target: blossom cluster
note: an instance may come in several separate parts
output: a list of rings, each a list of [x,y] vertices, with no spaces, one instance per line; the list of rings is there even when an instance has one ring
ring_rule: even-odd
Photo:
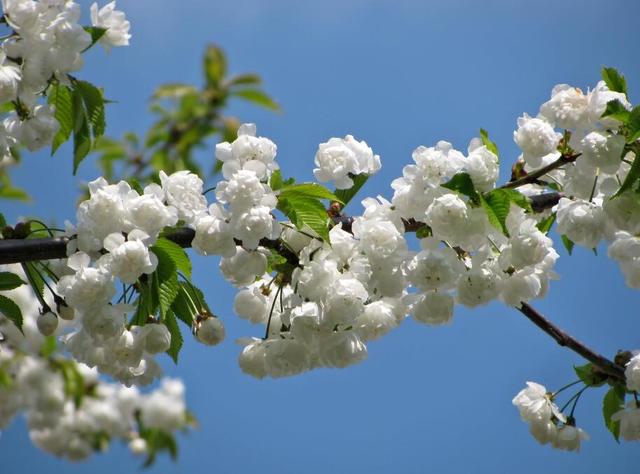
[[[92,45],[92,35],[79,24],[81,13],[80,4],[70,0],[2,0],[3,19],[13,31],[0,45],[0,105],[12,102],[15,109],[0,124],[0,164],[12,163],[11,147],[18,145],[34,151],[50,145],[60,126],[55,117],[55,109],[52,105],[39,103],[39,98],[44,95],[53,82],[69,85],[72,79],[70,74],[79,70],[83,64],[82,53]],[[100,10],[95,2],[91,8],[92,26],[107,29],[98,41],[106,48],[127,45],[129,38],[129,23],[122,12],[115,10],[115,2],[111,2]]]
[[[117,383],[107,383],[99,377],[98,371],[74,360],[65,358],[58,352],[44,354],[42,349],[50,343],[39,330],[37,323],[39,309],[33,292],[25,285],[2,294],[9,297],[21,308],[24,320],[21,332],[6,319],[0,317],[0,330],[3,336],[0,352],[0,371],[11,381],[0,385],[0,429],[5,428],[18,413],[24,412],[32,442],[49,453],[72,460],[85,459],[98,449],[105,449],[110,440],[120,439],[128,443],[133,453],[140,454],[147,452],[149,446],[138,428],[156,429],[169,434],[186,427],[189,421],[185,405],[183,383],[176,379],[163,379],[160,387],[148,393],[141,393],[136,387],[126,387]],[[24,277],[19,266],[7,266],[2,271],[11,271]],[[64,322],[57,330],[62,333],[68,323]],[[71,386],[75,392],[68,393]]]

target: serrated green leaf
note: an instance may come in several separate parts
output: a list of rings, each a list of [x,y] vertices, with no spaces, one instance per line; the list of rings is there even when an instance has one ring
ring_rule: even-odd
[[[169,349],[166,352],[172,359],[177,365],[178,361],[178,356],[181,348],[183,344],[183,338],[174,313],[170,310],[168,310],[165,315],[164,321],[163,321],[168,330],[171,336],[171,340]]]
[[[191,329],[193,322],[198,314],[198,309],[195,305],[195,303],[187,290],[187,286],[185,282],[180,282],[178,292],[172,304],[171,309],[175,316],[183,322]]]
[[[283,187],[278,197],[283,199],[300,198],[298,197],[306,198],[315,198],[341,202],[341,200],[333,193],[322,185],[315,183],[304,183],[300,184],[296,184]]]
[[[306,226],[313,230],[322,238],[327,242],[329,239],[329,231],[328,227],[329,221],[325,207],[319,199],[296,195],[291,195],[284,199],[281,194],[278,199],[278,203],[277,208],[284,213],[300,231]]]
[[[490,151],[498,157],[499,155],[498,148],[495,142],[491,141],[489,138],[488,132],[484,129],[480,129],[480,135],[483,145],[485,145],[488,150]]]
[[[627,143],[631,144],[640,138],[640,106],[635,106],[632,110],[629,115],[627,123],[628,131]]]
[[[352,200],[361,188],[367,181],[369,179],[369,175],[365,174],[356,175],[350,176],[354,183],[352,187],[348,189],[342,189],[334,191],[334,195],[342,202],[344,208]]]
[[[616,99],[607,103],[606,108],[602,115],[603,118],[608,117],[618,120],[623,123],[627,123],[629,119],[630,113],[618,99]]]
[[[73,131],[74,145],[73,174],[75,175],[79,165],[87,155],[91,149],[91,140],[89,124],[86,110],[83,101],[82,94],[76,87],[73,91],[72,97],[74,120],[74,127]]]
[[[498,199],[495,199],[493,205],[497,206],[497,210],[493,208],[491,204],[481,195],[479,195],[480,203],[482,207],[485,211],[487,215],[489,222],[497,229],[504,234],[508,236],[508,232],[506,228],[505,222],[506,216],[502,219],[497,212],[504,213],[504,203],[499,202]],[[508,212],[508,202],[507,204],[507,214]]]
[[[178,271],[179,271],[190,280],[192,271],[192,266],[189,258],[184,249],[174,242],[166,238],[160,237],[154,246],[154,248],[162,249],[173,261]]]
[[[257,89],[242,89],[238,90],[234,90],[231,95],[241,98],[247,101],[271,110],[275,111],[279,111],[280,107],[271,97],[261,90]]]
[[[26,283],[17,275],[10,272],[0,272],[0,291],[6,291],[14,289]]]
[[[104,99],[102,91],[87,81],[76,81],[73,89],[79,91],[86,111],[86,115],[94,140],[103,135],[106,127],[104,103]]]
[[[147,457],[143,465],[145,467],[150,467],[154,462],[159,452],[167,451],[172,459],[176,460],[178,453],[178,447],[173,435],[156,428],[147,428],[141,427],[139,431],[140,437],[146,441],[147,453]]]
[[[527,198],[516,190],[510,189],[495,189],[481,196],[481,204],[487,213],[490,222],[503,233],[508,236],[508,231],[506,225],[506,220],[510,210],[511,202],[529,211],[532,211],[530,202]]]
[[[469,197],[472,201],[477,202],[479,201],[479,195],[475,188],[472,180],[469,174],[464,172],[455,174],[448,182],[441,185],[441,186],[454,191],[460,193]]]
[[[537,228],[542,232],[547,235],[556,220],[556,213],[552,213],[551,215],[543,219],[537,224]]]
[[[569,239],[566,235],[562,235],[561,238],[563,244],[569,255],[571,255],[575,244],[574,243],[573,241]]]
[[[0,295],[0,314],[4,315],[8,319],[12,321],[18,329],[22,332],[23,316],[20,307],[10,299],[6,296]]]
[[[627,92],[627,86],[625,77],[621,74],[614,68],[603,67],[601,72],[602,74],[602,78],[605,82],[607,86],[611,91],[624,93],[626,96]]]
[[[612,197],[612,199],[617,197],[626,191],[632,188],[632,187],[640,178],[640,156],[637,155],[634,160],[621,186],[618,190]]]
[[[150,249],[158,257],[158,264],[156,269],[152,276],[154,283],[154,290],[157,291],[157,295],[152,295],[154,298],[157,297],[158,306],[160,310],[160,314],[164,318],[166,314],[178,293],[179,288],[178,281],[177,266],[169,252],[164,249],[167,247],[162,247],[155,245]]]
[[[66,86],[60,84],[52,86],[48,95],[48,103],[55,107],[55,117],[60,126],[53,140],[51,150],[51,155],[54,155],[58,148],[69,139],[74,127],[74,116],[72,96],[71,90]]]
[[[609,390],[608,390],[603,399],[603,404],[602,409],[604,421],[606,426],[613,435],[617,442],[619,440],[620,422],[611,420],[612,415],[618,411],[623,407],[625,391],[623,387],[619,386],[614,386]]]

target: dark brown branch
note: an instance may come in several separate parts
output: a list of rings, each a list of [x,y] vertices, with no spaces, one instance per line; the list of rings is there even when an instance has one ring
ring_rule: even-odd
[[[65,237],[57,237],[55,238],[21,239],[10,239],[0,240],[0,264],[21,263],[33,261],[67,258],[66,247],[71,238]],[[282,241],[278,240],[262,239],[259,244],[266,248],[275,250],[286,259],[292,265],[297,266],[299,262],[297,255],[283,245]],[[164,237],[184,248],[190,247],[195,234],[195,230],[188,228],[181,228],[173,231]],[[242,245],[241,241],[236,241],[237,245]]]
[[[561,155],[558,159],[546,166],[537,170],[527,174],[521,178],[508,182],[500,188],[515,188],[527,184],[537,183],[539,178],[552,171],[576,160],[580,156],[579,152],[578,154],[565,155]]]
[[[550,336],[560,345],[569,348],[583,357],[596,366],[599,370],[621,382],[625,382],[624,368],[592,350],[556,326],[555,325],[527,303],[523,303],[521,307],[517,308],[520,312],[537,326]]]

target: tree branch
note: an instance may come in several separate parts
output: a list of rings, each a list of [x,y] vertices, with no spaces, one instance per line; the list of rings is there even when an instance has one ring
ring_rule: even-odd
[[[561,155],[558,159],[546,166],[537,170],[527,174],[521,178],[509,182],[500,187],[504,189],[511,188],[516,188],[523,185],[528,184],[536,183],[540,177],[564,165],[575,161],[580,156],[580,152],[576,154],[566,155]]]
[[[610,376],[624,383],[625,381],[624,368],[592,350],[556,326],[555,325],[527,303],[522,303],[521,307],[517,308],[520,312],[537,326],[550,336],[560,345],[569,348],[589,361],[601,371]]]

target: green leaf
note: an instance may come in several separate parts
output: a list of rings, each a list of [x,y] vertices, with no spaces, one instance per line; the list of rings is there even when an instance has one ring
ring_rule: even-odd
[[[17,200],[24,201],[29,201],[30,198],[26,191],[20,188],[11,185],[7,186],[0,186],[0,198]]]
[[[51,87],[48,97],[48,103],[55,107],[55,119],[59,122],[60,127],[52,142],[51,155],[54,155],[58,148],[69,139],[74,127],[74,116],[72,96],[71,90],[66,86],[59,84]]]
[[[173,435],[156,428],[140,428],[140,437],[146,440],[147,448],[147,457],[143,465],[145,467],[150,467],[154,462],[159,452],[168,451],[171,458],[175,460],[178,454],[178,447]]]
[[[606,108],[602,115],[603,118],[608,117],[621,121],[622,123],[626,123],[629,119],[630,113],[618,99],[616,99],[607,103]]]
[[[627,143],[631,144],[640,138],[640,106],[635,106],[632,110],[629,115],[627,124],[628,128],[628,132]]]
[[[228,82],[229,86],[244,85],[259,85],[262,81],[259,75],[250,73],[243,74],[237,75],[231,78]]]
[[[284,182],[280,169],[278,169],[273,172],[269,181],[269,185],[273,191],[279,190],[280,189],[284,186]]]
[[[179,98],[189,94],[198,94],[198,89],[192,85],[181,83],[169,83],[159,86],[154,92],[152,98],[155,100],[169,98]]]
[[[432,229],[427,225],[420,226],[416,232],[416,238],[421,239],[429,237],[433,235]]]
[[[86,81],[76,81],[74,91],[77,90],[80,94],[86,110],[87,117],[94,140],[103,135],[106,127],[105,116],[104,101],[103,92],[92,84]]]
[[[22,332],[22,328],[23,320],[22,313],[18,305],[8,298],[6,296],[0,295],[0,314],[4,315],[8,319],[12,321],[18,329]]]
[[[455,174],[448,182],[441,185],[441,186],[454,191],[460,193],[469,197],[472,201],[477,202],[479,201],[479,195],[475,188],[472,180],[469,174],[464,172]]]
[[[32,263],[23,263],[22,267],[24,271],[28,276],[27,280],[36,284],[31,286],[34,292],[40,295],[40,297],[44,298],[44,287],[45,283],[41,275],[34,267]]]
[[[621,409],[624,404],[624,399],[625,391],[623,387],[619,386],[613,386],[605,395],[603,399],[603,415],[605,424],[616,440],[619,441],[620,422],[611,420],[612,415]]]
[[[549,216],[543,219],[537,224],[537,228],[544,234],[548,234],[556,219],[556,213],[554,213]]]
[[[339,198],[333,193],[322,185],[315,183],[303,183],[301,184],[296,184],[284,187],[279,194],[279,198],[285,199],[298,198],[315,198],[341,202]]]
[[[636,155],[632,164],[620,188],[612,197],[612,199],[617,197],[626,191],[632,188],[632,187],[640,178],[640,156]]]
[[[71,360],[56,360],[54,364],[58,367],[63,377],[65,394],[72,399],[76,407],[80,407],[85,393],[84,379],[79,371],[75,362]]]
[[[291,195],[284,199],[281,194],[278,198],[278,203],[277,208],[284,213],[300,231],[306,226],[310,228],[326,241],[329,241],[329,231],[328,227],[329,221],[325,207],[319,199],[298,195]]]
[[[169,331],[171,336],[171,341],[169,349],[166,352],[172,359],[177,365],[178,361],[178,356],[181,348],[183,344],[183,338],[175,316],[172,311],[166,311],[165,317],[163,322]]]
[[[333,193],[341,203],[342,201],[344,207],[352,200],[361,188],[367,181],[370,175],[364,174],[359,174],[357,175],[350,175],[350,178],[353,180],[354,184],[350,189],[343,189],[337,190]]]
[[[5,291],[14,289],[26,283],[17,275],[9,272],[0,272],[0,291]]]
[[[166,253],[171,258],[177,269],[179,271],[188,278],[191,278],[192,266],[189,258],[184,249],[174,242],[166,238],[160,237],[152,248],[160,249]]]
[[[488,150],[490,151],[498,157],[499,155],[497,144],[489,139],[488,133],[485,129],[480,129],[480,135],[483,145],[485,145]]]
[[[82,95],[79,89],[74,89],[72,96],[74,120],[74,127],[73,131],[74,145],[73,174],[75,175],[79,165],[87,155],[91,149],[91,140],[89,123],[83,100]]]
[[[98,42],[104,35],[108,29],[100,27],[92,26],[85,26],[83,29],[91,35],[91,43],[84,51],[88,50]]]
[[[40,353],[42,357],[47,358],[51,356],[55,352],[57,348],[57,341],[55,335],[45,336],[40,348]]]
[[[587,385],[596,387],[604,384],[607,378],[605,375],[597,371],[591,363],[586,364],[581,366],[574,366],[574,370],[579,378],[583,382]]]
[[[569,255],[571,255],[575,244],[574,243],[573,241],[569,239],[566,235],[562,235],[561,238],[563,244]]]
[[[213,45],[209,45],[205,52],[203,65],[206,79],[208,84],[217,88],[222,79],[226,76],[227,70],[227,61],[224,52],[218,47]]]
[[[198,308],[193,305],[197,304],[193,300],[187,289],[187,284],[184,282],[180,282],[178,292],[171,306],[171,310],[175,316],[186,324],[191,329],[193,322],[198,314]]]
[[[0,230],[6,226],[7,226],[7,222],[5,217],[1,212],[0,215]]]
[[[627,92],[627,86],[625,77],[621,74],[614,68],[603,67],[601,72],[602,74],[602,78],[605,82],[607,86],[611,91],[624,93],[626,96]]]
[[[530,212],[532,211],[530,202],[526,197],[516,190],[512,189],[495,189],[481,196],[481,204],[487,213],[490,222],[499,230],[508,236],[508,231],[506,225],[506,221],[510,208],[511,202]]]
[[[231,95],[236,96],[245,100],[273,111],[279,111],[280,107],[271,97],[264,92],[258,89],[240,89],[232,92]]]
[[[154,246],[150,249],[158,257],[158,264],[156,270],[152,275],[154,292],[157,292],[157,295],[152,295],[153,299],[157,298],[161,316],[164,318],[174,300],[177,295],[179,287],[178,282],[177,266],[172,257],[163,247]]]

